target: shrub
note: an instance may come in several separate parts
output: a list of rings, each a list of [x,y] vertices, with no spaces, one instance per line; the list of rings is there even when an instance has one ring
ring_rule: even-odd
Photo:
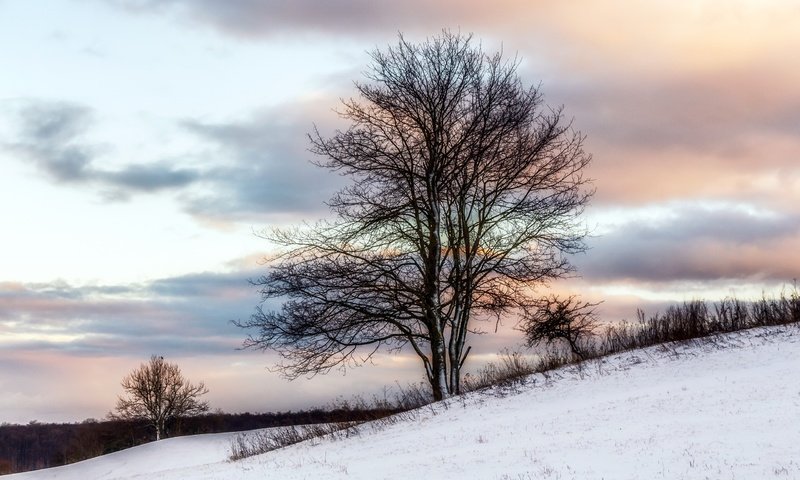
[[[567,344],[573,354],[583,360],[587,354],[586,350],[590,348],[588,344],[597,329],[597,315],[595,309],[599,303],[582,302],[575,296],[560,298],[554,295],[540,300],[533,313],[525,317],[518,328],[525,333],[526,346],[530,347],[535,346],[544,342],[550,344],[561,341]]]

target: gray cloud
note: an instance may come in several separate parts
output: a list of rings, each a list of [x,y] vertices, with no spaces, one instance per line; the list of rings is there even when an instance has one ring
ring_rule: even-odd
[[[233,297],[240,296],[248,289],[248,279],[256,274],[255,270],[246,272],[237,272],[233,274],[221,274],[195,273],[152,281],[147,286],[147,291],[161,297],[174,297],[188,299],[199,297],[217,298],[229,292]]]
[[[199,180],[200,173],[192,169],[176,169],[165,163],[161,162],[144,165],[131,165],[120,171],[92,172],[95,178],[107,184],[131,191],[151,192],[187,186]]]
[[[620,225],[611,233],[590,240],[591,250],[585,255],[575,259],[578,269],[588,281],[601,282],[619,280],[630,280],[650,282],[710,281],[724,279],[748,279],[760,281],[784,282],[800,276],[800,254],[795,247],[800,239],[800,217],[792,215],[754,213],[732,208],[718,208],[685,207],[675,209],[674,214],[666,218],[630,222]]]
[[[260,297],[247,280],[256,275],[256,271],[239,271],[232,273],[200,273],[158,280],[145,284],[98,286],[75,286],[62,282],[38,284],[0,283],[0,334],[4,339],[0,349],[63,351],[79,355],[106,354],[146,354],[159,351],[169,355],[190,354],[229,354],[240,345],[245,333],[230,324],[230,320],[241,319],[250,316]]]
[[[23,120],[22,132],[29,139],[57,145],[68,143],[75,137],[83,132],[90,123],[91,112],[87,107],[66,103],[47,103],[41,102],[27,105],[22,111],[20,115]]]
[[[165,162],[155,162],[129,165],[117,170],[104,169],[96,166],[96,160],[104,153],[104,148],[86,141],[85,136],[93,124],[93,112],[85,106],[61,102],[32,101],[27,103],[19,113],[19,137],[8,146],[14,152],[27,159],[57,182],[67,184],[91,184],[110,192],[112,197],[124,198],[133,193],[161,191],[186,187],[199,179],[201,173],[193,169],[176,167]]]
[[[85,131],[90,122],[91,112],[86,107],[63,103],[46,104],[42,103],[35,103],[28,106],[20,112],[22,142],[16,145],[18,149],[24,152],[41,168],[58,181],[69,182],[84,180],[88,174],[87,169],[92,161],[94,154],[93,148],[87,145],[76,144],[75,139]]]
[[[391,0],[352,0],[332,2],[322,2],[314,0],[297,0],[290,2],[278,0],[231,0],[223,2],[212,0],[110,0],[111,3],[132,12],[162,14],[169,13],[179,18],[188,19],[214,27],[226,33],[241,36],[265,36],[283,33],[295,33],[299,31],[324,32],[350,35],[411,29],[417,30],[443,27],[442,21],[446,19],[455,27],[475,18],[475,10],[489,14],[508,7],[513,3],[504,0],[490,8],[483,2],[450,0],[433,2],[398,2]]]
[[[307,135],[313,128],[313,116],[307,105],[300,104],[275,108],[261,112],[243,120],[227,123],[213,123],[188,120],[182,124],[188,131],[205,140],[214,148],[206,155],[223,158],[225,162],[210,170],[206,179],[214,187],[198,195],[192,195],[185,198],[188,210],[194,214],[225,218],[262,218],[277,214],[321,214],[327,210],[324,203],[333,193],[344,185],[345,180],[312,164],[314,157],[307,149],[309,145]],[[333,114],[317,118],[325,125]]]
[[[69,103],[36,101],[27,103],[18,114],[19,132],[14,142],[5,145],[16,157],[30,162],[55,182],[65,185],[87,185],[95,188],[107,198],[124,200],[135,194],[180,190],[179,200],[186,211],[195,216],[225,221],[240,219],[261,221],[276,215],[297,214],[320,215],[327,211],[324,203],[345,182],[341,178],[311,164],[313,156],[308,150],[307,133],[313,129],[315,119],[323,125],[332,125],[336,116],[331,112],[314,119],[313,105],[302,103],[271,108],[242,119],[226,123],[186,120],[179,123],[183,130],[198,139],[205,141],[206,149],[202,156],[203,168],[185,168],[163,161],[134,164],[117,169],[101,168],[99,160],[104,155],[114,155],[99,145],[90,143],[87,138],[94,123],[94,112],[86,107]],[[334,107],[338,101],[331,97],[329,106]]]

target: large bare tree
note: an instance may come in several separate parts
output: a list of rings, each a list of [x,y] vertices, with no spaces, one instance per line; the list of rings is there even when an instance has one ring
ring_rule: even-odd
[[[198,399],[208,391],[202,382],[195,385],[184,378],[177,364],[166,362],[163,357],[152,355],[148,363],[142,364],[123,379],[121,383],[126,395],[118,398],[115,412],[109,415],[113,418],[132,419],[144,419],[150,422],[156,433],[156,441],[164,437],[167,421],[178,417],[196,415],[206,412],[209,408],[208,403]]]
[[[284,301],[278,311],[259,306],[252,317],[238,325],[258,330],[245,341],[247,346],[277,350],[285,360],[277,366],[290,378],[358,364],[383,347],[413,351],[421,360],[435,400],[459,392],[462,366],[470,351],[467,341],[481,321],[525,317],[535,309],[534,287],[572,271],[564,254],[582,251],[584,232],[578,218],[592,193],[582,173],[591,159],[582,148],[583,137],[564,120],[561,111],[544,106],[539,88],[525,86],[517,75],[518,60],[484,52],[470,36],[446,32],[419,45],[400,37],[397,45],[372,52],[366,83],[356,83],[358,98],[345,100],[340,114],[351,126],[326,139],[317,130],[310,137],[313,151],[325,158],[319,164],[351,178],[353,183],[329,200],[334,219],[291,229],[271,229],[264,236],[284,248],[269,260],[269,271],[256,281],[264,300]]]

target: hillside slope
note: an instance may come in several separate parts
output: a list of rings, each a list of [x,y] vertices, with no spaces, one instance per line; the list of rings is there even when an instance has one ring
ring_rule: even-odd
[[[538,375],[519,393],[509,392],[504,396],[479,392],[423,411],[413,419],[347,439],[300,444],[237,462],[224,461],[231,434],[176,438],[64,467],[9,476],[9,480],[55,479],[76,480],[99,479],[311,479],[328,478],[373,479],[391,478],[558,479],[723,478],[727,479],[800,478],[800,327],[757,328],[693,346],[659,347],[622,354],[586,364],[581,370],[571,366],[546,376]]]

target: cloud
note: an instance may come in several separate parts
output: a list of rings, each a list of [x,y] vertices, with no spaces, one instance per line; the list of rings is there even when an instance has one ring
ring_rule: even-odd
[[[64,182],[81,181],[87,177],[87,169],[94,154],[92,146],[74,143],[75,138],[82,134],[90,122],[91,112],[85,107],[72,104],[60,103],[47,104],[37,103],[26,107],[20,114],[22,142],[16,147],[25,153],[41,168],[58,181]]]
[[[590,241],[591,250],[585,255],[575,259],[579,272],[590,282],[598,283],[618,281],[655,282],[711,281],[731,279],[777,283],[790,281],[800,275],[800,255],[796,247],[800,237],[800,215],[767,212],[724,205],[709,206],[680,206],[672,208],[666,215],[645,215],[616,225],[612,231]]]
[[[696,198],[727,200],[743,199],[771,208],[782,208],[788,204],[798,205],[795,192],[800,185],[800,140],[795,133],[800,127],[800,92],[794,87],[800,80],[800,72],[786,64],[759,59],[743,65],[726,66],[703,72],[680,70],[651,78],[645,73],[622,66],[612,73],[576,72],[577,77],[564,71],[563,82],[544,83],[543,89],[546,99],[551,103],[564,105],[567,116],[575,119],[573,125],[588,136],[586,147],[595,157],[589,172],[597,187],[595,202],[633,205]],[[535,72],[525,71],[526,76],[533,78]]]
[[[228,35],[258,39],[282,35],[291,38],[307,38],[308,34],[378,40],[382,41],[398,31],[431,36],[443,28],[474,32],[484,38],[490,37],[539,57],[549,57],[561,64],[589,66],[605,72],[624,66],[662,75],[685,69],[703,70],[766,56],[784,62],[798,42],[794,20],[800,9],[795,3],[778,0],[761,2],[727,2],[704,0],[687,3],[662,0],[635,3],[625,0],[607,0],[595,2],[549,2],[538,0],[497,0],[493,2],[478,0],[344,0],[333,2],[314,0],[231,0],[223,2],[212,0],[104,0],[109,4],[137,14],[165,15],[181,21],[213,28]]]
[[[520,53],[523,76],[534,84],[542,80],[545,97],[550,104],[564,104],[576,127],[588,135],[587,149],[595,156],[589,175],[596,179],[596,203],[633,205],[687,198],[741,199],[775,208],[789,202],[799,205],[793,193],[800,187],[800,139],[794,134],[800,126],[800,72],[787,60],[800,46],[793,20],[799,10],[787,2],[737,2],[701,1],[690,4],[660,0],[635,4],[614,0],[595,2],[456,1],[406,2],[347,0],[340,2],[299,1],[117,0],[110,2],[131,12],[156,14],[215,28],[227,34],[271,41],[276,33],[301,40],[308,47],[308,34],[364,40],[367,49],[391,39],[401,29],[418,41],[420,35],[435,35],[443,27],[475,32],[491,51],[499,40],[504,41],[507,54]],[[277,215],[315,215],[325,212],[322,204],[343,182],[333,185],[330,176],[309,166],[305,134],[319,115],[300,102],[242,116],[238,120],[198,118],[183,121],[184,130],[218,148],[208,152],[209,169],[179,168],[157,161],[111,174],[95,166],[99,146],[73,142],[44,164],[54,179],[85,182],[87,178],[123,193],[180,189],[186,211],[212,221],[231,219],[258,221]],[[317,103],[333,107],[337,102],[332,96]],[[358,79],[358,74],[349,68],[346,81]]]
[[[638,78],[626,79],[615,78],[599,79],[591,84],[554,84],[545,94],[553,94],[573,112],[582,128],[605,143],[625,146],[629,148],[668,149],[716,154],[739,158],[753,153],[747,146],[747,140],[762,136],[792,136],[800,124],[800,94],[794,86],[800,79],[800,75],[787,71],[776,79],[775,73],[783,73],[784,68],[748,68],[726,69],[709,73],[672,75],[642,83]]]
[[[60,281],[38,284],[0,283],[0,349],[12,350],[69,352],[77,355],[104,354],[147,354],[159,351],[166,355],[189,354],[226,354],[238,347],[246,334],[230,324],[230,320],[246,318],[260,299],[257,293],[247,280],[257,274],[254,270],[240,271],[229,273],[199,273],[153,281],[145,284],[76,286]]]
[[[440,29],[445,18],[457,26],[459,21],[468,21],[480,13],[497,18],[497,13],[515,5],[513,1],[503,0],[489,4],[475,0],[460,1],[450,0],[431,2],[414,1],[406,2],[397,2],[389,0],[348,0],[336,2],[323,2],[312,0],[299,0],[288,2],[277,0],[234,0],[223,2],[211,0],[112,0],[110,3],[135,13],[171,14],[176,17],[211,26],[225,33],[240,36],[255,37],[289,33],[316,32],[332,33],[350,36],[404,29]]]
[[[97,159],[108,153],[107,148],[91,143],[84,138],[94,124],[94,112],[85,106],[65,102],[29,101],[21,109],[18,116],[19,134],[16,140],[8,146],[14,152],[27,159],[56,182],[64,184],[87,184],[96,186],[110,193],[112,197],[124,198],[133,193],[152,192],[184,188],[197,181],[201,173],[194,169],[176,167],[165,162],[154,162],[128,165],[118,169],[108,169],[97,166]]]
[[[196,170],[188,169],[177,169],[164,163],[153,163],[146,165],[131,165],[120,171],[100,172],[94,172],[95,179],[124,190],[150,192],[169,189],[185,187],[199,180],[200,174]]]
[[[223,218],[270,218],[281,215],[323,215],[328,210],[324,203],[345,184],[346,180],[310,163],[316,158],[309,151],[308,133],[314,129],[314,120],[318,121],[324,130],[335,122],[333,113],[322,114],[315,111],[312,105],[301,102],[294,105],[286,105],[258,111],[243,119],[226,122],[212,122],[189,120],[183,122],[183,127],[208,145],[206,156],[215,158],[217,164],[204,178],[211,187],[201,193],[184,196],[187,209],[195,215]],[[331,98],[329,104],[332,108],[337,102]]]
[[[316,104],[306,101],[258,110],[237,120],[218,122],[186,118],[175,124],[201,146],[183,156],[199,167],[179,167],[172,161],[152,161],[111,168],[101,166],[101,160],[115,155],[111,149],[88,140],[95,124],[95,112],[84,106],[65,102],[27,101],[17,117],[18,133],[13,143],[7,143],[5,147],[18,158],[30,162],[50,179],[61,185],[93,187],[106,198],[124,200],[135,194],[176,191],[183,210],[201,219],[226,222],[233,220],[260,221],[293,215],[324,215],[327,210],[324,203],[345,183],[344,179],[311,164],[314,157],[308,150],[308,135],[317,119],[323,129],[336,124],[336,115],[329,111],[316,111]],[[333,97],[319,102],[332,108],[339,102]]]

